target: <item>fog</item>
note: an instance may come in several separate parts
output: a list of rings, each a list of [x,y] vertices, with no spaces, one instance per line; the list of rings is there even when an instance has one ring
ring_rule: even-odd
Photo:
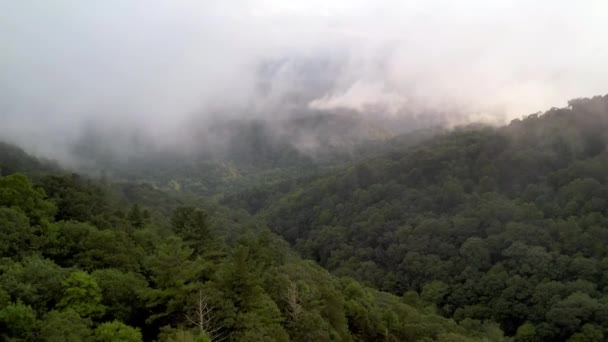
[[[0,139],[15,142],[32,151],[61,159],[70,159],[70,145],[98,131],[120,150],[129,149],[134,135],[154,145],[184,147],[197,142],[203,128],[219,120],[259,119],[275,122],[312,113],[355,113],[369,121],[398,118],[455,124],[477,121],[501,124],[513,118],[553,107],[562,107],[572,98],[606,93],[608,78],[608,45],[604,43],[608,26],[606,1],[349,1],[123,1],[68,1],[0,0]]]

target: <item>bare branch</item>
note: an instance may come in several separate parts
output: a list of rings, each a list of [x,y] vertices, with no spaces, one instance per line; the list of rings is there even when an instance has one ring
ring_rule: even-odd
[[[225,329],[225,325],[216,323],[217,319],[213,313],[215,310],[209,303],[208,297],[203,294],[202,290],[199,290],[198,296],[198,300],[194,309],[193,308],[193,313],[196,320],[192,319],[189,315],[185,315],[186,319],[193,325],[199,328],[201,334],[207,335],[214,342],[225,340],[230,334]]]
[[[296,283],[290,280],[289,281],[286,294],[286,300],[288,308],[288,313],[292,321],[296,322],[299,318],[303,310],[300,297],[298,288]]]

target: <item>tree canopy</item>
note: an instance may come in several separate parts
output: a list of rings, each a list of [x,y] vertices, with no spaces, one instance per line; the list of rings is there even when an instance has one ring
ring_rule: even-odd
[[[234,161],[205,159],[206,155],[184,163],[162,158],[157,164],[137,163],[128,172],[94,177],[67,172],[5,144],[0,145],[0,341],[537,341],[604,341],[608,335],[608,111],[608,97],[572,100],[568,107],[528,116],[501,127],[470,126],[405,136],[374,143],[351,158],[327,152],[320,161],[265,137],[263,126],[244,127],[242,139],[252,144],[227,148]]]

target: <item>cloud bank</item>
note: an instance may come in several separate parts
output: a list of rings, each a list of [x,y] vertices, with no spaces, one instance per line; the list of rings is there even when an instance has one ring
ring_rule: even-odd
[[[102,128],[110,132],[127,132],[134,129],[160,144],[179,144],[193,123],[202,124],[214,118],[262,118],[269,121],[309,111],[349,110],[372,116],[413,117],[436,116],[456,123],[477,120],[500,123],[512,118],[556,106],[565,106],[567,99],[606,93],[608,86],[608,45],[603,43],[608,30],[607,1],[440,1],[275,0],[245,1],[144,1],[112,0],[92,2],[60,0],[52,1],[0,1],[0,136],[44,153],[69,153],[57,147],[80,139],[86,130]]]

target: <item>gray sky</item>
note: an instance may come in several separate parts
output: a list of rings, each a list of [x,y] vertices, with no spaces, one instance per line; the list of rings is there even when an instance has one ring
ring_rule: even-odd
[[[137,126],[161,140],[173,140],[188,122],[219,114],[226,116],[278,116],[287,105],[318,110],[350,109],[373,115],[432,115],[440,112],[457,123],[469,120],[499,122],[556,106],[565,106],[568,99],[607,93],[608,85],[608,1],[515,1],[438,1],[277,0],[255,1],[164,1],[0,0],[0,136],[36,148],[50,149],[78,137],[84,125],[123,129]]]

